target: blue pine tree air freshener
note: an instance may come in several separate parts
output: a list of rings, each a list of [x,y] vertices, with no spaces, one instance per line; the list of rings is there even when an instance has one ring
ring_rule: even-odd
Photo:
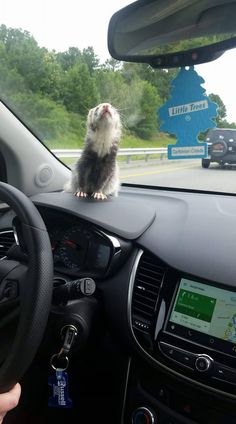
[[[206,81],[195,71],[193,67],[188,68],[190,69],[182,68],[172,82],[171,98],[159,109],[159,118],[161,122],[160,130],[174,135],[178,138],[176,144],[172,144],[168,145],[168,159],[179,159],[202,158],[207,158],[208,154],[207,143],[203,142],[199,142],[198,136],[200,132],[204,132],[210,128],[214,128],[216,124],[214,120],[217,116],[217,104],[211,101],[205,94],[205,90],[201,85]]]

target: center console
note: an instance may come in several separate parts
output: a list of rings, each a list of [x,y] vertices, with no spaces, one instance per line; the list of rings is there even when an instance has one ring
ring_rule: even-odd
[[[132,310],[132,329],[137,340],[144,351],[159,363],[180,374],[187,379],[216,390],[222,391],[231,396],[236,394],[236,288],[228,287],[210,282],[197,279],[179,273],[169,269],[163,275],[163,279],[160,286],[152,316],[148,319],[140,311]],[[139,284],[138,288],[147,291],[145,286]]]
[[[138,350],[147,359],[146,366],[133,362],[129,379],[129,386],[127,400],[128,419],[135,423],[215,423],[236,423],[236,287],[231,287],[189,276],[168,268],[162,263],[158,263],[158,273],[162,270],[162,276],[159,280],[157,290],[155,290],[155,282],[147,279],[143,272],[144,267],[141,263],[141,274],[138,266],[130,288],[131,293],[130,320],[131,328]],[[145,298],[148,292],[155,293],[156,298],[152,297]],[[217,405],[220,401],[220,407],[218,411]],[[131,389],[133,395],[129,398]],[[157,416],[164,417],[157,420]]]
[[[166,303],[168,310],[165,317],[163,329],[159,329],[161,316],[157,316],[157,322],[154,336],[156,349],[162,353],[170,361],[174,362],[187,370],[191,370],[195,378],[198,380],[205,376],[205,381],[213,387],[218,387],[220,382],[226,383],[230,392],[236,390],[236,292],[230,289],[213,284],[205,283],[184,277],[179,277],[175,289],[171,297],[171,301],[165,300],[168,290],[163,289],[163,298],[160,300]]]

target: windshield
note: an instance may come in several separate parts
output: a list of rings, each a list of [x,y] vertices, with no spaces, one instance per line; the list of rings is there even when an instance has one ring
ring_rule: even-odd
[[[0,32],[0,97],[47,147],[68,166],[72,167],[83,149],[86,132],[86,123],[89,110],[101,103],[111,103],[119,112],[122,123],[122,135],[118,155],[121,183],[236,193],[236,132],[235,83],[236,68],[235,50],[226,53],[216,61],[195,67],[195,71],[206,81],[201,84],[204,94],[213,102],[217,104],[218,116],[214,118],[216,129],[199,133],[199,142],[207,142],[207,157],[192,159],[179,158],[172,160],[167,158],[168,145],[173,145],[176,141],[176,136],[163,130],[162,122],[158,111],[173,95],[173,81],[180,69],[156,70],[145,64],[123,63],[110,58],[107,47],[107,31],[110,17],[119,9],[130,3],[130,0],[99,1],[101,2],[69,0],[62,2],[39,0],[33,2],[29,0],[3,0],[1,9]]]

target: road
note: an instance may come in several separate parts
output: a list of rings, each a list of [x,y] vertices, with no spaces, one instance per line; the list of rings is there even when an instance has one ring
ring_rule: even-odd
[[[218,191],[225,192],[236,193],[236,166],[232,167],[226,167],[221,169],[218,164],[211,164],[209,169],[203,169],[201,166],[201,160],[174,160],[170,161],[166,160],[157,160],[159,161],[147,163],[139,161],[126,165],[120,165],[120,174],[121,182],[136,184],[141,184],[161,186],[183,188]]]

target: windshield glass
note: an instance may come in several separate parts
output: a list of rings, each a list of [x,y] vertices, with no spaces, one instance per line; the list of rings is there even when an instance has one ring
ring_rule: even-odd
[[[167,147],[176,142],[176,136],[161,130],[161,122],[158,111],[173,94],[173,81],[180,69],[162,70],[154,69],[145,64],[123,63],[111,58],[107,48],[107,33],[109,21],[113,13],[131,2],[127,0],[108,0],[79,2],[75,0],[69,0],[62,2],[39,0],[33,2],[29,0],[2,0],[0,23],[0,97],[46,146],[70,168],[79,156],[84,144],[88,111],[100,103],[111,103],[119,112],[122,122],[122,136],[118,156],[121,182],[125,183],[236,193],[236,134],[235,79],[236,71],[235,50],[227,52],[214,62],[196,66],[195,70],[206,81],[200,86],[211,101],[217,103],[218,115],[215,119],[216,128],[199,134],[199,141],[207,143],[208,155],[203,159],[167,159]]]

